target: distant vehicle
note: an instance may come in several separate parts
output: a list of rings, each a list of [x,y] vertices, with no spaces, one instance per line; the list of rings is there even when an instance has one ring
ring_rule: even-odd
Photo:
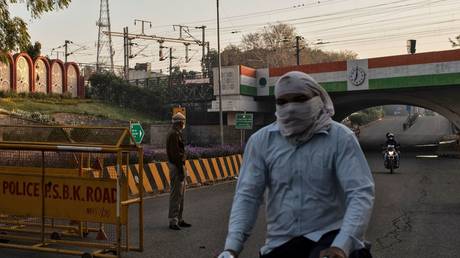
[[[399,152],[396,147],[395,145],[387,145],[387,146],[384,152],[384,165],[386,169],[389,169],[391,174],[393,173],[395,169],[399,167]]]

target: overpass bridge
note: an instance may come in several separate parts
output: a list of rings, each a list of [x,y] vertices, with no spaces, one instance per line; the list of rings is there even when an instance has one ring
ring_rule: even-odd
[[[261,125],[274,119],[275,105],[273,96],[275,81],[285,73],[291,71],[301,71],[310,75],[316,80],[329,92],[335,105],[336,113],[334,119],[340,121],[347,116],[356,111],[375,106],[394,104],[401,104],[422,107],[432,110],[446,117],[460,129],[460,102],[457,98],[460,94],[460,50],[443,51],[344,61],[277,68],[269,68],[255,69],[241,65],[222,68],[222,106],[227,118],[227,125],[235,124],[235,114],[239,112],[255,112],[255,123]],[[214,94],[218,96],[217,70],[214,69]],[[211,112],[219,111],[219,100],[212,102]]]

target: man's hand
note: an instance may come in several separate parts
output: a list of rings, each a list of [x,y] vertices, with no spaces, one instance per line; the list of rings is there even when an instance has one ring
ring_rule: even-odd
[[[236,252],[235,252],[232,250],[226,250],[222,252],[217,258],[237,258],[237,256]]]
[[[341,249],[337,247],[331,247],[329,248],[324,250],[320,252],[320,257],[318,258],[347,258],[347,257],[344,251]]]

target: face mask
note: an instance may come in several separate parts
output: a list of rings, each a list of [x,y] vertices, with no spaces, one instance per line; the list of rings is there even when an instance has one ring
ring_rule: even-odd
[[[185,127],[185,122],[181,122],[183,121],[179,122],[176,122],[174,125],[174,127],[180,130],[183,130]]]
[[[281,105],[277,105],[277,110],[276,115],[281,134],[286,137],[305,132],[311,131],[311,135],[313,135],[317,119],[320,114],[322,109],[324,105],[320,97],[316,96],[309,100],[301,103],[296,102],[292,102]]]

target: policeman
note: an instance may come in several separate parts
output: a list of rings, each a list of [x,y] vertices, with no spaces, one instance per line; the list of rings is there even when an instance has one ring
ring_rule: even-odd
[[[169,228],[173,230],[179,230],[183,227],[191,227],[191,224],[184,221],[182,217],[184,206],[185,182],[185,172],[184,168],[185,156],[185,149],[182,131],[185,127],[185,116],[179,112],[172,117],[172,126],[168,133],[166,146],[168,159],[168,165],[170,173],[170,184],[171,188],[169,204]]]

